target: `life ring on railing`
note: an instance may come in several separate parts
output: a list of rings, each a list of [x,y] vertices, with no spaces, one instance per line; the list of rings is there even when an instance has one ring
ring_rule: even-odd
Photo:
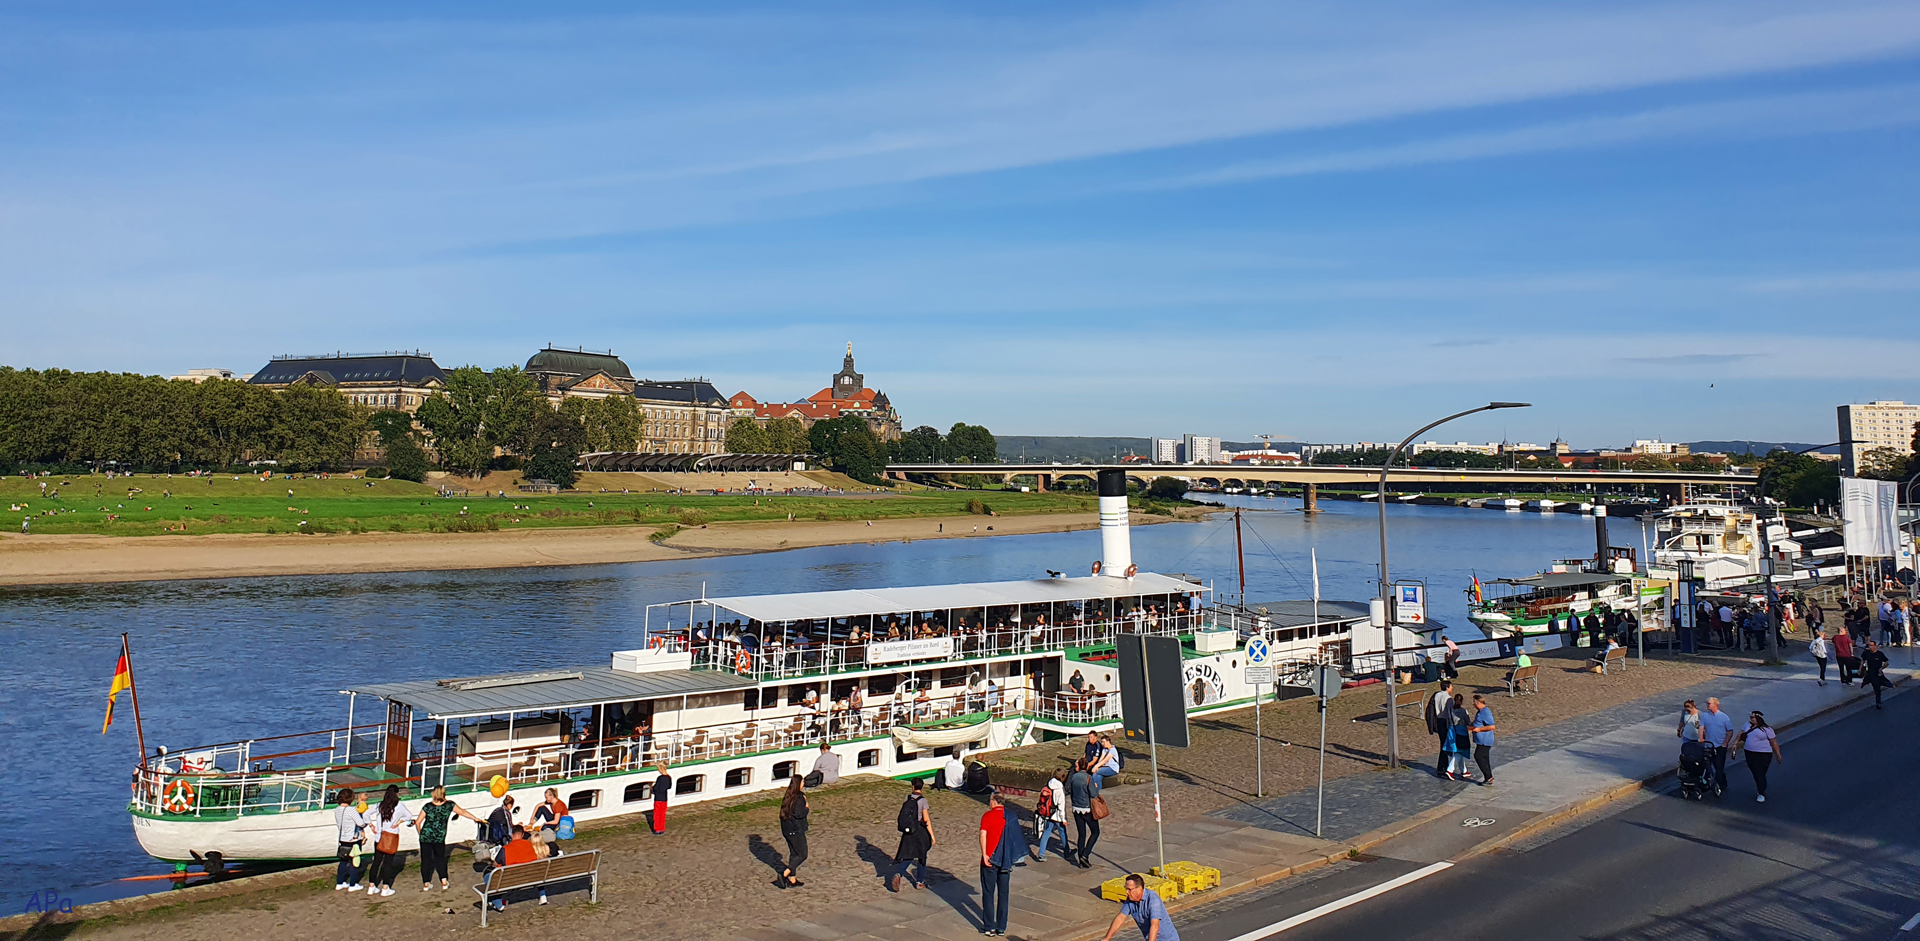
[[[751,654],[743,649],[737,656],[735,661],[736,671],[743,675],[751,674]]]
[[[1101,573],[1103,566],[1102,562],[1100,560],[1096,560],[1092,563],[1091,570],[1091,574],[1096,576]]]
[[[656,636],[649,641],[649,650],[657,650],[661,648],[665,645],[665,638]]]
[[[1130,579],[1136,576],[1138,569],[1137,565],[1133,564],[1129,564],[1124,573],[1124,577]]]
[[[191,812],[194,808],[195,792],[193,785],[184,778],[175,778],[170,782],[165,791],[162,803],[163,809],[170,813],[183,814]]]

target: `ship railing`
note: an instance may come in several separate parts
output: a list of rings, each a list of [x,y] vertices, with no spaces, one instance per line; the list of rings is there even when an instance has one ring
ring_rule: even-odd
[[[183,815],[234,814],[314,809],[325,806],[330,779],[342,770],[379,765],[377,761],[356,765],[349,762],[347,744],[367,733],[377,733],[385,726],[374,725],[274,736],[149,756],[136,767],[132,784],[134,808],[147,813]]]
[[[1117,691],[1103,691],[1091,690],[1078,693],[1068,690],[1057,693],[1035,695],[1029,711],[1030,716],[1042,721],[1065,724],[1102,725],[1119,720],[1120,697]]]
[[[495,776],[504,778],[512,788],[604,774],[643,771],[651,768],[815,746],[824,741],[834,742],[882,736],[892,727],[944,721],[987,712],[996,720],[1027,714],[1028,694],[1026,690],[990,691],[983,688],[954,694],[865,705],[857,709],[842,701],[739,722],[704,725],[697,728],[639,733],[593,742],[498,749],[463,755],[416,754],[410,761],[407,776],[424,790],[443,784],[452,792],[484,789]]]
[[[1109,619],[1091,622],[1054,624],[943,634],[917,639],[946,642],[943,652],[881,660],[869,658],[873,645],[895,642],[884,637],[856,643],[837,639],[825,642],[807,641],[753,647],[732,639],[716,638],[692,642],[694,668],[730,672],[759,681],[789,679],[891,668],[907,671],[948,663],[966,662],[1020,654],[1109,645],[1120,632],[1174,637],[1192,631],[1198,621],[1193,615],[1178,614],[1158,617]]]

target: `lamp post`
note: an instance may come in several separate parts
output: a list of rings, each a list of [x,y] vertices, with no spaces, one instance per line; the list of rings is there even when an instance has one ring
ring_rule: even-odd
[[[1388,768],[1394,770],[1399,769],[1397,722],[1397,709],[1394,705],[1394,698],[1397,694],[1397,672],[1395,668],[1393,628],[1397,621],[1394,611],[1388,560],[1387,522],[1385,508],[1387,474],[1393,463],[1414,439],[1439,425],[1478,412],[1508,408],[1529,407],[1531,403],[1493,402],[1486,405],[1459,412],[1429,423],[1409,435],[1389,453],[1381,468],[1377,494],[1380,554],[1379,575],[1379,596],[1385,609],[1384,642],[1388,695],[1389,736],[1388,741]]]

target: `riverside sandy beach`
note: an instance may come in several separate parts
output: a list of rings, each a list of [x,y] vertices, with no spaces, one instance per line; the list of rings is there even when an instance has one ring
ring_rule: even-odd
[[[659,528],[651,525],[543,529],[473,533],[221,534],[176,536],[10,535],[0,538],[0,586],[51,585],[256,576],[477,569],[619,563],[771,551],[829,545],[1059,532],[1097,527],[1096,513],[1056,513],[1014,516],[964,516],[902,519],[720,523],[686,529],[658,543],[649,539]],[[1172,521],[1169,517],[1135,515],[1134,524]]]

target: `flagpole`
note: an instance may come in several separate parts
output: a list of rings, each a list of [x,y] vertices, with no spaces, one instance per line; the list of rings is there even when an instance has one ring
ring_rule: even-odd
[[[144,733],[138,700],[137,687],[135,683],[131,663],[130,642],[128,633],[123,633],[123,656],[127,659],[128,669],[128,686],[136,719],[136,731],[138,744],[140,751],[140,762],[143,766],[147,753],[144,743]]]

